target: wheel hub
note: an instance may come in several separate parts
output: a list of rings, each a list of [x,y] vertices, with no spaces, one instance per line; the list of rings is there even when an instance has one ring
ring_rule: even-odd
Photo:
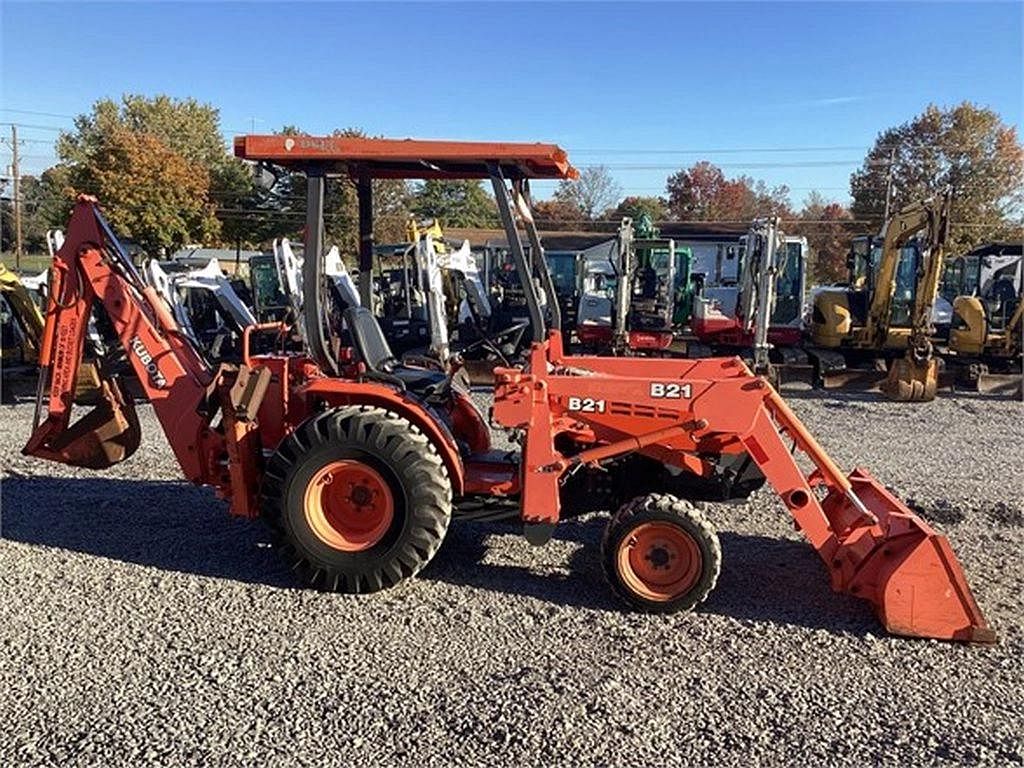
[[[394,498],[389,484],[373,467],[356,460],[337,460],[327,464],[315,473],[308,483],[304,498],[304,510],[307,521],[315,535],[326,545],[337,550],[352,552],[364,551],[378,543],[391,526],[394,519]]]
[[[647,553],[646,557],[654,568],[660,570],[669,567],[670,560],[676,556],[670,553],[666,548],[658,546],[653,548]]]
[[[350,499],[355,506],[362,508],[371,504],[373,497],[373,491],[365,485],[354,485],[351,492]]]
[[[643,598],[657,602],[667,602],[683,595],[699,581],[703,566],[703,559],[697,543],[685,530],[669,522],[652,521],[642,523],[625,536],[619,546],[617,554],[618,571],[626,585]]]

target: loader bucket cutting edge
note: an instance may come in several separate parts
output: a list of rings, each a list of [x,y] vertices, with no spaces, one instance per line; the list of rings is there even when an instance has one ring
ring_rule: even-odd
[[[877,523],[859,518],[853,502],[847,495],[834,491],[821,504],[829,520],[860,520],[843,530],[837,525],[838,545],[832,557],[833,587],[870,601],[887,632],[898,635],[983,643],[996,643],[997,635],[988,625],[971,593],[962,569],[946,538],[937,533],[865,471],[857,469],[849,477],[853,492],[877,519]]]

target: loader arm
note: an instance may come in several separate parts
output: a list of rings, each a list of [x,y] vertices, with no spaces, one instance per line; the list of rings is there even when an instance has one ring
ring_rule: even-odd
[[[833,587],[870,601],[888,630],[897,634],[990,642],[995,637],[978,608],[948,543],[863,469],[844,474],[765,379],[754,376],[738,358],[714,358],[691,361],[563,356],[560,335],[553,332],[545,343],[533,346],[527,369],[499,369],[493,416],[500,425],[521,430],[525,437],[521,471],[523,520],[539,539],[560,519],[559,487],[567,473],[635,452],[700,475],[707,457],[725,453],[746,453],[756,464],[828,569]],[[578,453],[564,454],[556,446],[565,445],[564,435],[590,444]],[[807,473],[795,459],[801,453],[813,469]]]

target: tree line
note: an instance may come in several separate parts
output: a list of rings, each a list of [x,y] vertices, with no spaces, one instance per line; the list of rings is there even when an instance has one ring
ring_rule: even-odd
[[[578,180],[561,182],[550,200],[537,201],[535,215],[542,229],[608,230],[624,217],[646,214],[655,221],[743,223],[761,215],[783,216],[786,231],[807,236],[815,255],[812,278],[823,283],[842,278],[850,236],[879,229],[891,188],[893,208],[954,186],[953,252],[962,252],[976,243],[1015,236],[1020,230],[1024,205],[1024,151],[1016,132],[992,110],[966,102],[951,108],[932,106],[904,124],[882,131],[850,180],[850,206],[812,191],[798,210],[790,204],[790,189],[741,175],[731,178],[711,162],[702,160],[667,177],[664,196],[625,196],[606,166],[585,166]],[[96,194],[115,228],[149,252],[169,251],[187,243],[256,247],[275,237],[299,235],[305,220],[305,177],[287,173],[269,190],[255,178],[251,166],[230,155],[221,132],[218,109],[191,99],[126,95],[119,101],[100,99],[57,139],[58,164],[22,182],[23,230],[28,247],[43,248],[46,229],[63,226],[77,193]],[[402,242],[409,216],[435,217],[448,227],[489,227],[498,224],[494,201],[480,181],[374,181],[375,231],[377,242]],[[343,179],[329,183],[327,236],[348,251],[355,251],[357,212],[354,187]],[[361,129],[336,129],[334,136],[363,136]],[[300,134],[297,126],[283,126],[278,134]],[[11,226],[4,220],[4,249]],[[8,220],[10,203],[5,200],[3,214]]]

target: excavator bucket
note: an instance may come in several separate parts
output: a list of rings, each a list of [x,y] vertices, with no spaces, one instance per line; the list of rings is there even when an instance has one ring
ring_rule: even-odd
[[[989,395],[995,395],[1019,400],[1024,398],[1024,377],[1019,373],[995,373],[983,370],[978,372],[971,386],[965,388],[969,390]]]
[[[893,361],[885,380],[880,386],[882,393],[890,399],[897,401],[929,402],[935,399],[939,381],[938,360],[933,357],[919,363],[906,357]]]
[[[70,427],[65,427],[61,418],[53,414],[36,427],[22,454],[91,469],[105,469],[130,457],[139,447],[141,431],[132,399],[125,397],[115,380],[100,378],[98,401],[91,410]]]
[[[838,537],[838,544],[831,558],[834,588],[867,600],[872,603],[880,620],[889,632],[900,635],[993,644],[997,637],[982,615],[967,584],[963,571],[946,538],[938,534],[867,472],[857,468],[849,476],[852,494],[835,488],[822,502],[822,508]]]

